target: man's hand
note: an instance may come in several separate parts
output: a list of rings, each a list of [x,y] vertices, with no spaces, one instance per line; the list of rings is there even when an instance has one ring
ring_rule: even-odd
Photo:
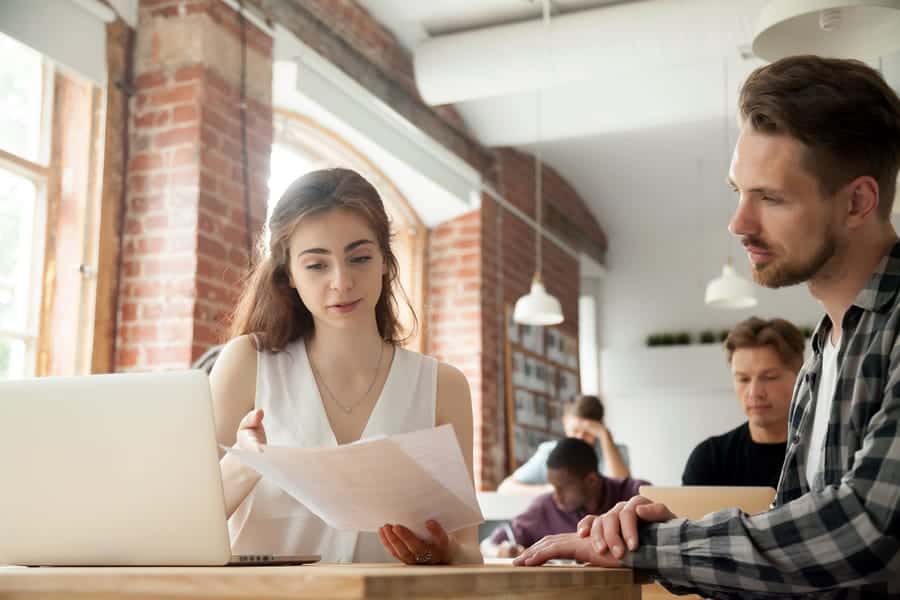
[[[642,496],[636,496],[625,502],[620,502],[602,516],[589,515],[578,523],[576,535],[591,541],[593,552],[603,555],[610,551],[615,558],[620,559],[624,556],[626,548],[631,551],[638,549],[638,520],[646,522],[662,522],[677,518],[664,504],[654,502]]]
[[[522,553],[519,557],[514,560],[513,564],[517,566],[540,566],[549,560],[558,558],[571,559],[596,566],[609,567],[621,567],[620,561],[609,554],[599,554],[594,551],[590,539],[582,537],[575,533],[568,533],[545,537]]]

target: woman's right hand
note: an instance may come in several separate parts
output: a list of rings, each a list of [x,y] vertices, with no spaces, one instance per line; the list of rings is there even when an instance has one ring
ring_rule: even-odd
[[[266,433],[263,424],[264,411],[261,409],[253,409],[244,416],[239,424],[237,429],[235,446],[241,449],[261,452],[261,447],[267,443]]]

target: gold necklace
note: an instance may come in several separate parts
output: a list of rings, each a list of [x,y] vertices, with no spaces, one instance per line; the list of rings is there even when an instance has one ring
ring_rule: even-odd
[[[352,413],[352,410],[360,405],[368,396],[372,389],[380,371],[380,367],[383,356],[385,343],[383,341],[380,345],[380,352],[375,371],[372,379],[364,395],[356,402],[351,405],[346,406],[341,403],[330,389],[327,383],[316,368],[312,359],[311,355],[307,354],[312,371],[317,382],[321,382],[325,389],[326,393],[337,406],[347,414]]]

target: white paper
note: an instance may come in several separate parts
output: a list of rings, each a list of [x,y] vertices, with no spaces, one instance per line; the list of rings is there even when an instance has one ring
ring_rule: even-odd
[[[300,448],[280,446],[265,446],[262,454],[229,447],[225,449],[285,491],[332,527],[343,530],[375,531],[385,524],[402,524],[424,540],[430,538],[424,523],[430,519],[437,520],[449,533],[484,521],[472,483],[451,425],[386,437],[373,438],[333,448]]]

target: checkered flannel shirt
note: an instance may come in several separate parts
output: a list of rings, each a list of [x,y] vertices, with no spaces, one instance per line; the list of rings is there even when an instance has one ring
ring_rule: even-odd
[[[826,315],[819,324],[812,339],[813,352],[799,373],[789,416],[788,446],[774,504],[768,512],[752,516],[733,509],[713,513],[700,520],[679,519],[640,527],[640,549],[626,556],[625,564],[648,572],[673,592],[696,593],[709,598],[900,598],[900,376],[900,242],[895,245],[877,268],[844,317],[837,385],[824,444],[824,463],[809,484],[806,478],[806,461],[822,364],[822,347],[832,327]]]

